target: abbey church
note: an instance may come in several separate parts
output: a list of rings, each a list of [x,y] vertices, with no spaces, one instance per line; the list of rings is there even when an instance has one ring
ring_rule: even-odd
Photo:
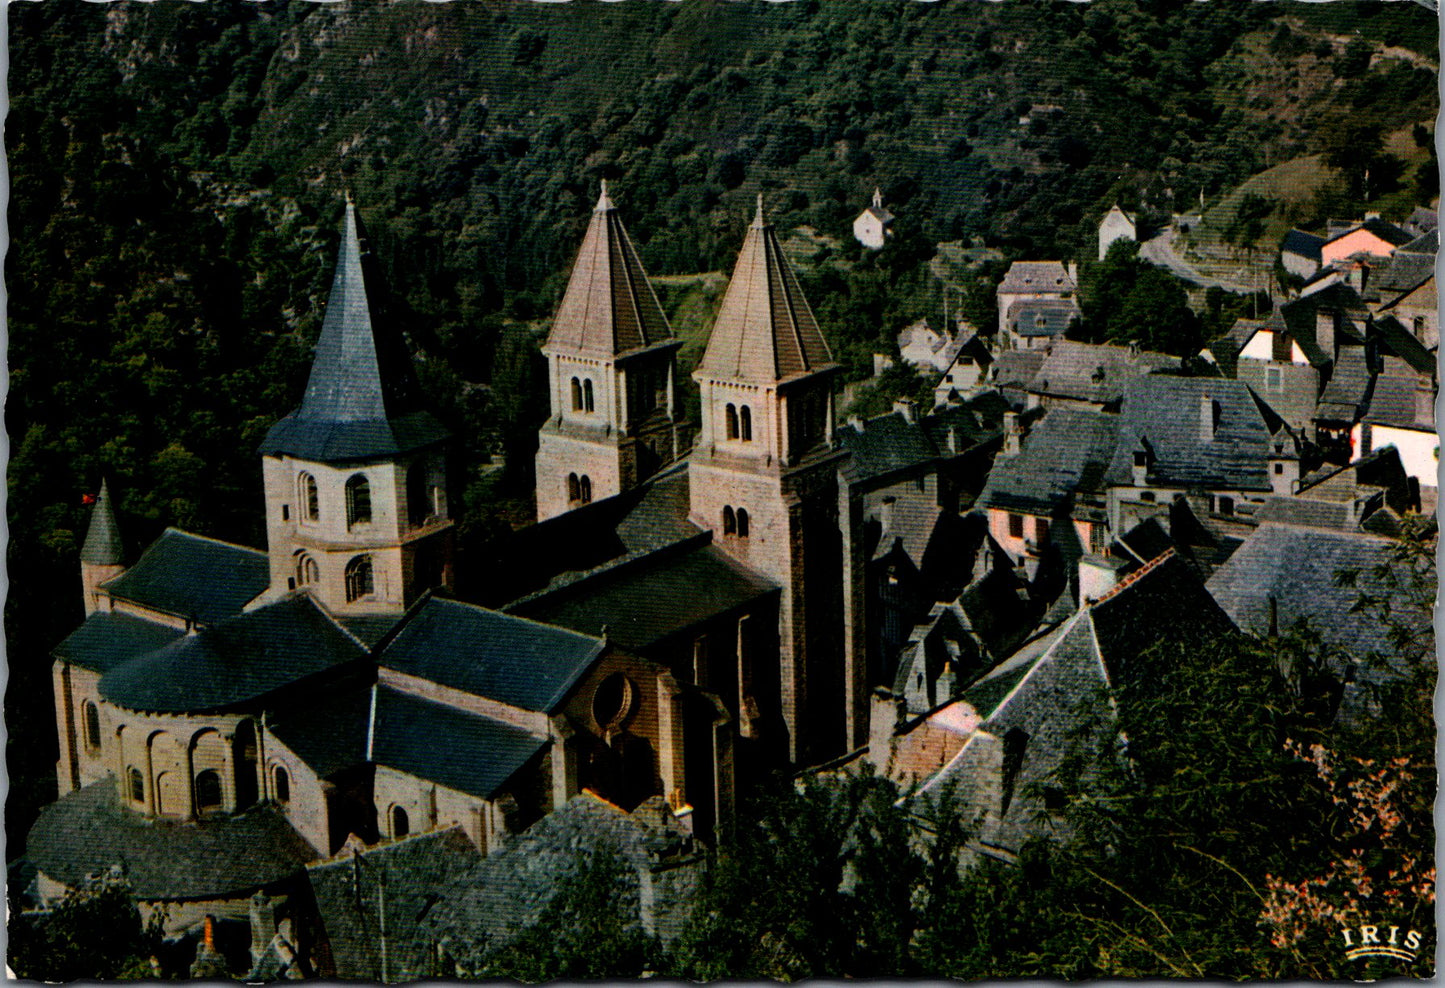
[[[899,623],[897,556],[915,555],[950,514],[936,463],[921,472],[880,457],[874,430],[834,425],[838,367],[759,200],[694,382],[702,401],[696,438],[684,417],[677,340],[604,186],[546,341],[550,408],[535,454],[537,522],[497,540],[474,558],[455,558],[445,453],[450,436],[421,393],[399,328],[375,319],[367,288],[376,282],[355,208],[348,200],[333,281],[306,390],[298,408],[275,423],[259,449],[268,541],[264,552],[170,528],[135,559],[126,559],[109,489],[101,487],[81,557],[86,619],[53,653],[61,798],[43,811],[27,842],[43,900],[119,867],[144,906],[164,907],[168,930],[183,932],[210,916],[243,920],[256,893],[285,897],[306,867],[345,851],[455,827],[485,856],[584,791],[625,810],[660,801],[676,825],[706,844],[726,840],[737,789],[762,773],[824,763],[866,742],[870,689],[890,680],[876,628]],[[979,412],[962,405],[947,437],[952,457],[995,441]],[[476,567],[473,600],[455,597],[457,567]],[[911,412],[896,419],[924,437]]]

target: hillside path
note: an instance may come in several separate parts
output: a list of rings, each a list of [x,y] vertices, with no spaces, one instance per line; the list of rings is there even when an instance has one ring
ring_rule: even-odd
[[[1217,286],[1231,292],[1247,294],[1254,289],[1246,286],[1218,279],[1201,272],[1176,252],[1174,241],[1178,232],[1172,225],[1162,232],[1140,244],[1139,256],[1153,264],[1167,269],[1182,279],[1205,288]]]

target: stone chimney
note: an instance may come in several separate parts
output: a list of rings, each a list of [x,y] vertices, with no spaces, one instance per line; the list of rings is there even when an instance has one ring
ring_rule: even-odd
[[[956,426],[950,426],[946,435],[946,447],[950,455],[957,455],[959,450],[958,435],[958,430]]]
[[[1078,285],[1078,270],[1076,261],[1069,261],[1067,265],[1067,270],[1069,278],[1076,289]]]
[[[906,720],[906,703],[903,697],[896,697],[888,690],[882,687],[875,687],[871,697],[869,715],[869,744],[868,759],[879,773],[886,773],[892,754],[893,742],[897,729]]]
[[[1272,492],[1277,495],[1288,496],[1297,492],[1300,476],[1300,462],[1298,456],[1283,442],[1276,442],[1268,463]]]
[[[1214,442],[1220,410],[1218,403],[1207,394],[1203,394],[1200,399],[1199,420],[1199,438],[1202,443]]]
[[[864,433],[864,425],[861,417],[854,415],[850,415],[847,420],[848,425],[859,433]]]
[[[1139,447],[1134,450],[1132,460],[1132,482],[1135,487],[1142,487],[1147,486],[1147,479],[1150,457],[1149,450],[1141,444]]]
[[[1020,455],[1023,435],[1018,413],[1012,410],[1003,412],[1003,423],[1004,439],[1001,455],[1009,457]]]
[[[1336,316],[1334,312],[1323,310],[1317,310],[1316,317],[1316,343],[1328,358],[1335,357]]]
[[[916,422],[916,404],[913,400],[906,398],[898,398],[893,404],[893,411],[898,414],[907,422],[911,424]]]
[[[894,506],[897,498],[891,496],[886,496],[881,500],[878,515],[880,524],[883,532],[887,533],[892,530],[894,517]]]

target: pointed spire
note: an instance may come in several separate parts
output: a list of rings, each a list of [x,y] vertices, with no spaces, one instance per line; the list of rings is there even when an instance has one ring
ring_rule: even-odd
[[[372,265],[354,204],[348,193],[335,271],[301,408],[275,425],[262,445],[262,453],[286,452],[305,458],[324,460],[377,458],[442,440],[447,433],[424,409],[409,352],[399,332],[374,323],[367,285]],[[401,418],[408,422],[398,429]]]
[[[569,283],[556,313],[545,347],[572,354],[583,353],[596,356],[616,356],[673,339],[673,334],[604,182],[602,191],[574,263]]]
[[[748,231],[717,316],[711,336],[697,373],[715,379],[768,385],[835,366],[828,347],[780,245],[775,229],[763,216],[760,195],[758,213]]]
[[[123,547],[117,522],[111,505],[107,481],[103,477],[98,497],[92,509],[89,525],[81,553],[81,562],[94,565],[123,565]]]
[[[873,207],[881,209],[883,205],[881,194],[881,189],[875,185],[875,191],[873,195]]]

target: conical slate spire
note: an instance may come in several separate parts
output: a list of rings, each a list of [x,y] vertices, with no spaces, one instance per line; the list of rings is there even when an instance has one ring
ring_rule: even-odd
[[[354,205],[348,194],[337,263],[308,382],[300,409],[274,426],[261,448],[262,453],[285,453],[316,460],[362,459],[388,456],[445,439],[445,430],[424,410],[410,355],[399,333],[375,322],[367,288],[369,261]]]
[[[755,384],[771,384],[834,366],[828,346],[782,250],[773,226],[766,221],[760,195],[757,212],[745,239],[697,374],[721,380]]]
[[[81,562],[94,565],[123,565],[123,548],[118,525],[111,505],[107,481],[102,479],[99,495],[93,506],[89,525],[81,553]]]
[[[649,347],[673,338],[673,333],[603,181],[601,193],[576,258],[568,284],[547,340],[546,348],[566,353],[610,357]]]

